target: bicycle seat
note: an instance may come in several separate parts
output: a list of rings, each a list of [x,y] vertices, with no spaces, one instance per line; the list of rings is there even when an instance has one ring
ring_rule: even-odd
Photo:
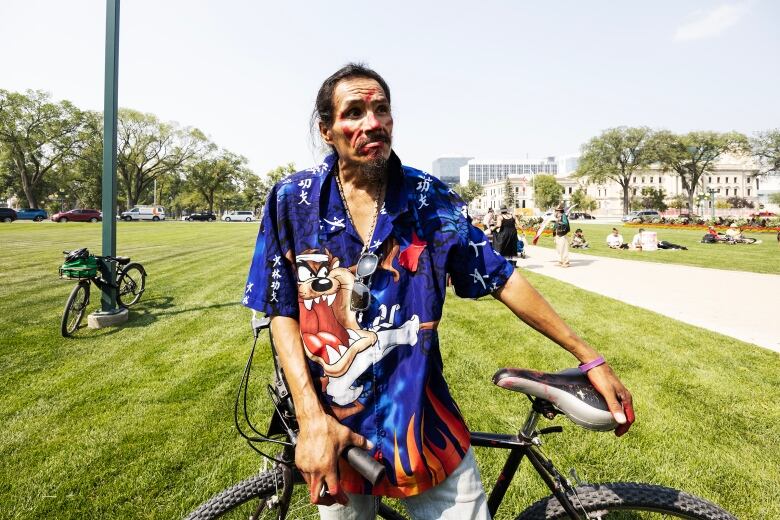
[[[117,256],[119,257],[114,257],[115,261],[120,265],[126,265],[131,261],[130,257],[125,257]]]
[[[575,423],[587,429],[599,431],[613,430],[618,425],[609,411],[606,401],[593,387],[586,376],[576,368],[568,369],[555,373],[549,373],[519,368],[502,368],[493,377],[493,383],[500,387],[519,392],[548,401]]]

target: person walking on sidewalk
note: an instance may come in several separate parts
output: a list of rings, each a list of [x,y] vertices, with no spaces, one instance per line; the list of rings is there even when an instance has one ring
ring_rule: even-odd
[[[570,227],[567,214],[564,209],[564,204],[560,203],[555,209],[555,220],[553,228],[553,234],[558,256],[558,265],[564,267],[569,267],[569,244],[566,236],[570,231]]]
[[[514,259],[517,255],[517,243],[518,241],[516,223],[513,215],[510,214],[506,206],[502,204],[495,226],[497,230],[495,235],[494,244],[494,249],[502,256],[511,262],[515,263]]]

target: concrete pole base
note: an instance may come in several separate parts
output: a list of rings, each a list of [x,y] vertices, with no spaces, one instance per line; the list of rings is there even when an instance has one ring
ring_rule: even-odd
[[[120,325],[128,321],[129,313],[128,308],[121,308],[116,311],[111,313],[106,313],[99,310],[88,315],[88,327],[94,329],[98,329]]]

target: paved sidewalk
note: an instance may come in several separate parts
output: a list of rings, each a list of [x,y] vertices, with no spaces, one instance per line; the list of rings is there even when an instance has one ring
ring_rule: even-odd
[[[556,265],[556,255],[553,249],[529,245],[526,249],[527,258],[519,261],[519,265],[527,270],[558,279],[584,289],[653,311],[684,322],[714,331],[779,352],[780,343],[780,275],[765,274],[702,268],[680,265],[616,259],[584,254],[571,253],[571,267],[563,268]],[[682,251],[665,250],[653,252],[637,252],[625,251],[626,255],[651,254],[673,255],[686,253]]]

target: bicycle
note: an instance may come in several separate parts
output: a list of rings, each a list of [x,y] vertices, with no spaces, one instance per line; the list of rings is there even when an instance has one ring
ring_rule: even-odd
[[[616,425],[604,399],[591,385],[585,375],[575,368],[556,373],[545,373],[524,369],[501,369],[493,377],[493,382],[500,387],[525,394],[533,404],[523,427],[517,434],[470,432],[472,445],[481,448],[509,450],[509,454],[490,494],[487,503],[490,515],[494,517],[523,458],[527,459],[553,494],[536,502],[516,516],[517,520],[603,519],[628,518],[656,518],[653,514],[695,520],[737,520],[734,516],[711,502],[676,489],[645,483],[617,482],[598,484],[584,484],[573,468],[570,473],[573,483],[561,473],[541,450],[542,436],[563,431],[561,425],[538,429],[540,418],[552,419],[561,413],[580,426],[597,431],[612,430]],[[260,330],[269,328],[270,319],[252,319],[255,341],[246,365],[234,406],[234,417],[239,433],[246,438],[253,449],[274,462],[273,468],[246,479],[214,496],[189,515],[186,520],[205,520],[217,518],[247,518],[251,520],[295,518],[319,518],[316,507],[310,504],[308,488],[294,464],[296,431],[295,411],[271,340],[274,363],[274,381],[268,385],[268,392],[275,408],[267,434],[260,433],[249,420],[247,409],[247,393],[252,361]],[[357,463],[349,462],[370,481],[375,482],[382,478],[384,467],[362,450],[353,447],[349,453],[362,452]],[[381,501],[376,516],[389,520],[401,520],[405,517]],[[257,448],[257,443],[270,443],[281,448],[281,455],[270,455]],[[242,402],[244,419],[252,431],[248,435],[239,425],[239,409]]]
[[[61,333],[63,337],[70,337],[79,327],[89,303],[91,282],[102,290],[108,287],[115,289],[118,306],[130,307],[139,301],[145,289],[146,270],[140,263],[131,263],[130,257],[91,255],[86,247],[72,251],[62,251],[66,256],[64,264],[59,268],[59,274],[61,278],[78,280],[66,302],[61,322]],[[110,281],[110,263],[115,264],[114,281]]]

